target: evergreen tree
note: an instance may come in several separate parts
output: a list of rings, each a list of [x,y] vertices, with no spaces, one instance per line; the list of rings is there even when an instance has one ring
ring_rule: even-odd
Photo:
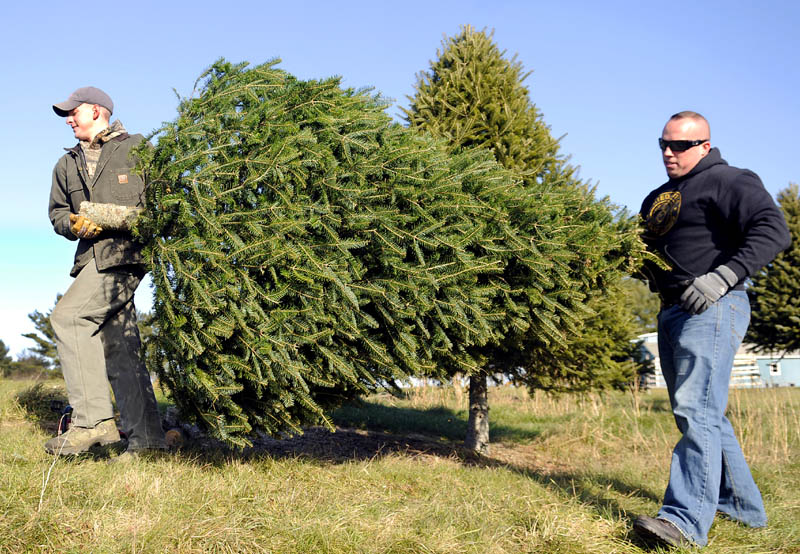
[[[7,376],[10,372],[11,365],[13,362],[13,358],[9,354],[9,349],[4,341],[0,340],[0,376]]]
[[[627,297],[627,305],[632,313],[637,334],[649,333],[657,331],[657,316],[660,309],[660,300],[657,294],[653,293],[649,288],[647,284],[639,279],[630,278],[624,280],[622,284],[624,290]]]
[[[570,193],[547,196],[554,208],[535,219],[534,235],[514,227],[507,205],[529,214],[543,197],[529,193],[483,149],[451,154],[443,144],[391,122],[380,97],[340,87],[338,79],[301,81],[269,64],[252,67],[219,61],[203,75],[196,96],[181,101],[177,119],[164,125],[156,145],[139,151],[148,182],[147,207],[137,225],[154,285],[154,346],[147,360],[182,411],[210,429],[217,437],[242,446],[253,429],[277,434],[325,419],[325,408],[354,395],[410,375],[437,374],[444,367],[474,372],[486,364],[476,347],[499,342],[510,331],[530,326],[525,304],[533,300],[547,307],[537,314],[545,335],[560,341],[559,321],[572,318],[570,307],[581,297],[568,277],[570,265],[586,265],[585,279],[600,278],[607,266],[598,260],[587,262],[563,245],[575,234],[561,218],[554,218],[558,210],[569,220],[579,220]]]
[[[786,353],[800,349],[800,191],[797,184],[793,184],[779,192],[777,199],[788,225],[792,240],[790,247],[778,255],[773,262],[769,264],[752,277],[752,285],[749,289],[752,311],[750,326],[744,341],[755,345],[757,352],[781,352]]]
[[[514,56],[508,60],[489,35],[467,26],[456,37],[446,39],[429,71],[419,74],[415,93],[405,114],[410,127],[448,141],[453,154],[477,147],[490,148],[497,160],[523,182],[526,194],[537,200],[531,204],[509,204],[498,207],[507,210],[513,226],[535,238],[538,257],[555,262],[536,275],[519,272],[514,264],[509,264],[502,277],[512,290],[520,288],[528,293],[523,305],[514,308],[527,321],[506,332],[500,344],[472,350],[472,358],[481,361],[470,377],[470,420],[466,446],[485,452],[488,442],[488,404],[486,398],[486,376],[500,371],[533,388],[568,390],[621,385],[631,380],[633,365],[629,359],[634,326],[618,281],[628,272],[631,258],[643,253],[632,218],[614,216],[614,207],[605,199],[595,199],[592,187],[577,178],[576,171],[559,152],[559,146],[530,97],[524,81],[528,75]],[[495,309],[502,312],[509,304],[501,297],[495,297]],[[553,280],[553,285],[541,288],[541,277]]]
[[[6,375],[21,378],[33,378],[50,377],[59,375],[50,370],[48,360],[28,349],[18,355],[16,360],[10,363],[6,371]]]
[[[245,445],[250,432],[299,432],[302,425],[325,420],[325,410],[342,400],[409,376],[483,372],[487,365],[486,347],[517,340],[528,331],[542,344],[564,344],[567,330],[581,326],[585,290],[607,281],[634,259],[639,244],[605,231],[613,219],[606,205],[594,200],[584,185],[569,186],[568,177],[545,175],[547,185],[532,189],[496,162],[491,151],[480,149],[451,150],[446,143],[411,131],[391,121],[379,96],[340,87],[338,79],[302,81],[276,68],[274,62],[252,67],[220,61],[202,75],[195,95],[180,102],[177,118],[162,127],[156,146],[138,151],[147,180],[147,208],[136,225],[155,287],[153,350],[147,362],[171,393],[180,410],[232,444]]]
[[[152,312],[141,312],[137,310],[137,324],[140,336],[142,347],[141,355],[147,367],[151,367],[154,362],[150,361],[155,359],[158,347],[158,343],[155,336],[159,333],[157,320]]]
[[[37,344],[29,352],[43,360],[47,367],[59,373],[61,372],[61,368],[56,345],[54,332],[50,320],[52,309],[47,314],[43,314],[37,310],[28,314],[28,318],[33,322],[36,332],[21,335],[32,340]],[[62,294],[57,294],[55,304],[61,298]]]
[[[632,382],[639,369],[638,342],[636,338],[634,319],[627,302],[627,296],[618,290],[609,290],[607,296],[591,296],[588,303],[593,312],[583,323],[583,328],[563,344],[545,348],[537,348],[533,354],[521,350],[521,361],[529,365],[506,367],[506,371],[514,376],[515,380],[526,384],[531,389],[578,392],[609,388],[625,388]]]

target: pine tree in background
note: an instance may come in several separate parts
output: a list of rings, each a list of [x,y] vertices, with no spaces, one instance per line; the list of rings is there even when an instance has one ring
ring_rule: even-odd
[[[13,363],[13,358],[9,354],[9,349],[4,341],[0,340],[0,376],[7,376],[10,372],[11,367]]]
[[[631,380],[633,367],[628,357],[635,331],[619,281],[630,269],[629,261],[643,253],[632,219],[615,216],[607,199],[595,200],[593,188],[577,179],[576,171],[559,152],[558,140],[554,139],[523,83],[528,74],[514,56],[509,61],[487,33],[465,26],[457,37],[446,39],[429,71],[419,74],[415,93],[405,114],[410,127],[448,141],[453,154],[475,147],[489,148],[499,162],[521,180],[531,202],[498,206],[508,212],[512,226],[533,237],[539,258],[552,263],[539,274],[530,274],[509,263],[502,277],[509,290],[524,290],[527,296],[513,308],[526,322],[508,329],[500,345],[471,350],[472,358],[480,361],[480,370],[470,372],[470,421],[466,446],[485,452],[488,442],[488,405],[486,397],[486,376],[502,372],[533,388],[553,390],[581,390],[591,387],[619,386]],[[499,296],[493,298],[497,312],[508,308],[507,300]],[[460,369],[451,364],[453,374]]]
[[[35,347],[30,349],[30,353],[42,359],[48,368],[60,373],[61,369],[60,362],[55,341],[55,335],[50,320],[50,316],[53,310],[52,308],[47,314],[43,314],[37,310],[29,314],[28,317],[34,325],[36,332],[21,335],[32,340],[36,343]],[[57,293],[55,304],[57,304],[62,295]]]
[[[154,285],[154,330],[148,364],[168,389],[180,410],[232,444],[244,445],[253,429],[277,434],[325,419],[325,409],[354,395],[411,375],[440,375],[444,371],[478,372],[487,362],[477,347],[499,343],[510,332],[527,329],[531,317],[525,306],[533,299],[545,308],[536,314],[544,335],[558,342],[563,321],[578,320],[568,309],[582,298],[570,276],[570,265],[586,266],[585,279],[601,278],[607,266],[598,259],[581,259],[581,252],[565,249],[565,240],[593,230],[568,221],[580,221],[571,192],[548,195],[551,210],[531,218],[533,235],[512,225],[511,212],[532,213],[543,196],[529,193],[483,149],[451,154],[443,143],[420,135],[390,121],[382,101],[364,91],[342,90],[337,79],[303,82],[269,64],[249,68],[219,60],[201,78],[198,93],[180,103],[177,120],[164,125],[154,148],[139,151],[148,182],[147,209],[137,225]]]
[[[750,326],[744,340],[756,346],[756,350],[762,352],[778,352],[787,353],[800,349],[800,190],[797,184],[790,184],[788,188],[780,191],[777,198],[789,228],[792,240],[790,247],[778,255],[773,261],[752,277],[752,285],[748,290],[751,300],[752,311]]]
[[[428,71],[419,74],[409,109],[403,110],[410,126],[444,139],[455,149],[478,147],[490,149],[500,163],[528,184],[538,183],[569,182],[574,179],[574,170],[559,153],[559,141],[553,138],[538,109],[530,100],[528,89],[522,84],[530,74],[514,56],[509,61],[485,31],[477,31],[466,25],[458,36],[444,40],[442,49]]]
[[[647,283],[637,278],[624,279],[622,285],[628,299],[627,303],[633,315],[637,334],[652,333],[657,331],[657,316],[660,309],[661,302],[657,294],[651,291]]]
[[[20,378],[33,379],[38,379],[55,377],[61,375],[60,371],[54,372],[50,367],[49,360],[30,350],[26,349],[17,355],[17,359],[11,363],[7,370],[7,374]]]

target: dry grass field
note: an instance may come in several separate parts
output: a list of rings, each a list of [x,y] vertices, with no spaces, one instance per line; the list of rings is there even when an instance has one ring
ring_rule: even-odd
[[[403,398],[377,395],[335,412],[336,433],[310,428],[303,436],[283,440],[259,439],[252,448],[239,453],[202,438],[191,439],[177,452],[124,465],[109,464],[103,453],[76,459],[54,459],[41,449],[55,421],[17,398],[33,383],[0,380],[0,552],[195,553],[271,552],[278,553],[638,553],[648,551],[630,531],[635,514],[656,512],[667,479],[670,451],[677,438],[665,391],[553,397],[500,386],[491,389],[492,449],[488,457],[475,457],[459,449],[466,423],[466,391],[456,387],[411,388]],[[712,530],[708,553],[800,553],[800,391],[792,389],[732,390],[729,412],[766,501],[771,525],[756,532],[719,518]]]

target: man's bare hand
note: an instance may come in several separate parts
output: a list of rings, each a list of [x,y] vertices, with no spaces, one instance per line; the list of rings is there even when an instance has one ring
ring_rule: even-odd
[[[85,239],[92,239],[97,237],[102,232],[102,228],[94,223],[86,217],[76,214],[70,214],[69,217],[71,225],[70,229],[77,237]]]

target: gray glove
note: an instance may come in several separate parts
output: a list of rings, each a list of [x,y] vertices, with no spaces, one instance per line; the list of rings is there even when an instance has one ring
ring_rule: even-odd
[[[732,270],[723,264],[712,271],[696,278],[689,285],[680,297],[682,309],[694,315],[701,313],[727,293],[729,289],[737,283],[738,278]]]

